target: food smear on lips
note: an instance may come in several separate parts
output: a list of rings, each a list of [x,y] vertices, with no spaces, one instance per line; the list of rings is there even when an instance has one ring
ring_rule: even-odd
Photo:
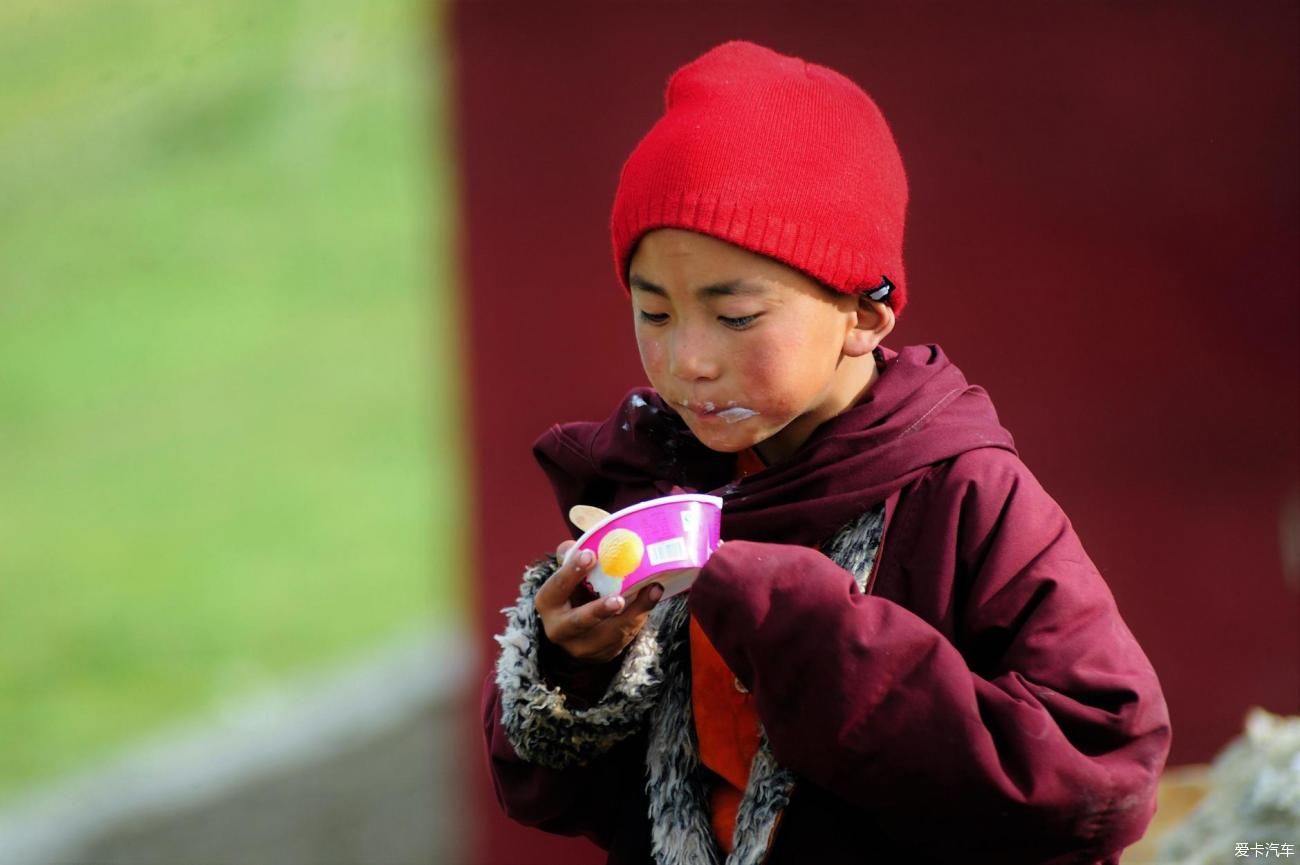
[[[614,578],[621,579],[634,572],[641,563],[645,550],[643,541],[634,531],[619,528],[609,532],[599,543],[597,557],[600,568],[607,575]]]
[[[757,411],[745,407],[735,406],[717,413],[717,416],[730,423],[741,421],[757,415]]]
[[[758,415],[760,413],[752,409],[737,405],[734,401],[728,403],[728,408],[719,411],[713,401],[707,401],[697,406],[690,403],[686,400],[681,400],[680,405],[698,414],[715,416],[729,423],[735,423]]]

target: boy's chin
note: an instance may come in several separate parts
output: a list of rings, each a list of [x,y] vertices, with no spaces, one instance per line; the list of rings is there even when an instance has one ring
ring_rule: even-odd
[[[748,430],[734,428],[730,429],[724,429],[702,428],[688,423],[688,426],[700,443],[711,450],[722,453],[738,453],[752,447],[767,438],[768,436]]]
[[[724,443],[716,445],[707,441],[701,440],[704,445],[711,450],[720,453],[739,453],[747,449],[757,443],[738,444]]]

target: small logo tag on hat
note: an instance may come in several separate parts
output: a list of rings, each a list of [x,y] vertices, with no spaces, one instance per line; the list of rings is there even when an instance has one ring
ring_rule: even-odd
[[[889,280],[887,276],[881,275],[882,282],[880,286],[865,293],[872,301],[884,301],[892,294],[895,289],[894,284]]]

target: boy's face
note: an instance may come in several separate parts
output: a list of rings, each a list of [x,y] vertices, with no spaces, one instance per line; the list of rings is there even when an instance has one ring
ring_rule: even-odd
[[[708,236],[680,229],[657,229],[643,236],[630,262],[629,275],[636,335],[643,366],[652,386],[676,410],[699,440],[714,451],[736,452],[755,445],[769,465],[787,458],[821,423],[852,405],[874,380],[875,366],[871,353],[892,327],[894,317],[887,307],[829,290],[793,268]]]

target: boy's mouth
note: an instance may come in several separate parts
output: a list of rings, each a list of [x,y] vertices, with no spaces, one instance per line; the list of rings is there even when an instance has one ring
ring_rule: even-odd
[[[679,405],[694,414],[702,418],[715,418],[723,420],[728,423],[735,423],[756,416],[758,412],[749,408],[737,405],[734,401],[730,401],[725,407],[719,406],[711,401],[699,403],[682,400]]]
[[[748,408],[740,406],[734,406],[718,412],[717,416],[729,423],[735,423],[756,416],[758,412]]]

